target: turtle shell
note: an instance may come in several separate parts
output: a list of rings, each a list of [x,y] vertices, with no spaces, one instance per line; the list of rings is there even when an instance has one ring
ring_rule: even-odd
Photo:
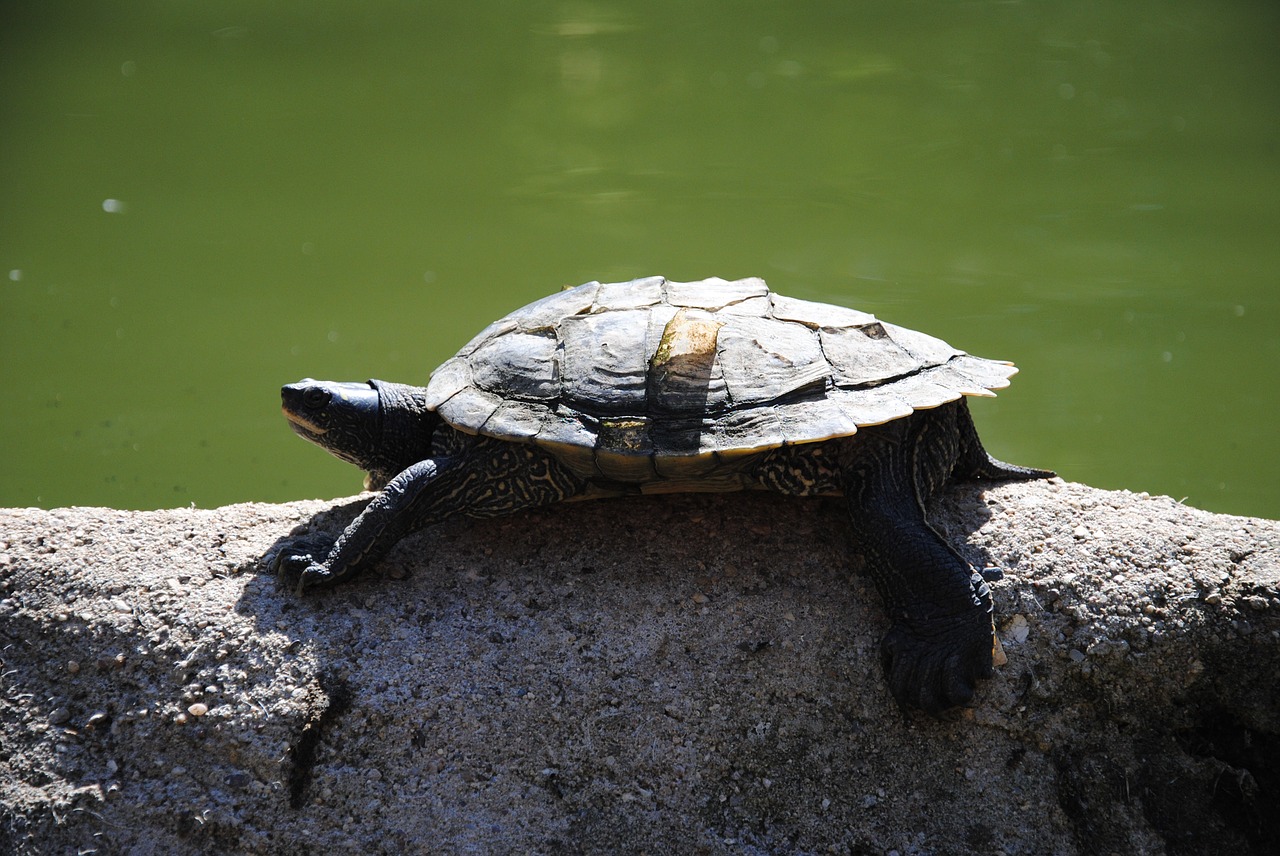
[[[428,405],[459,431],[542,445],[582,476],[643,484],[671,480],[687,491],[688,482],[734,471],[736,462],[769,449],[854,435],[860,427],[880,424],[969,395],[990,396],[1017,371],[1011,364],[971,356],[936,338],[877,320],[866,312],[778,295],[759,277],[730,281],[717,278],[683,283],[652,277],[619,283],[590,282],[531,303],[490,325],[434,372],[427,388]]]

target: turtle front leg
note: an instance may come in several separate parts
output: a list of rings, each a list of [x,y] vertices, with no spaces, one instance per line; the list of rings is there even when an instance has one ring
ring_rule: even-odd
[[[583,491],[585,484],[546,453],[530,445],[479,439],[465,454],[424,460],[413,464],[390,481],[338,538],[322,562],[307,553],[286,554],[277,563],[283,582],[300,593],[310,588],[330,586],[351,578],[384,557],[403,536],[460,514],[479,518],[503,516],[523,509],[552,504]]]
[[[398,540],[417,528],[446,519],[449,515],[445,508],[432,515],[431,497],[451,493],[449,485],[459,470],[454,461],[446,458],[438,460],[429,459],[416,463],[399,474],[384,487],[337,539],[323,561],[318,561],[309,553],[286,554],[277,562],[283,583],[301,593],[309,588],[333,585],[354,576],[365,567],[379,561]]]

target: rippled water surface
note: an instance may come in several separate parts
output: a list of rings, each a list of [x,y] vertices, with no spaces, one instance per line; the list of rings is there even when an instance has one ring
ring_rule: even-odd
[[[563,285],[660,273],[674,279],[761,275],[780,292],[857,307],[1023,368],[1010,390],[973,408],[986,442],[997,455],[1102,487],[1166,493],[1207,509],[1280,518],[1280,381],[1280,68],[1278,7],[1262,3],[596,3],[10,3],[0,6],[0,362],[6,397],[0,412],[0,505],[100,504],[138,508],[351,494],[360,476],[291,435],[278,412],[278,386],[305,376],[426,382],[429,371],[493,318]]]

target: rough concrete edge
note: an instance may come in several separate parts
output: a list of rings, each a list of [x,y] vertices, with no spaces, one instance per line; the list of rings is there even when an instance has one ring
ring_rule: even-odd
[[[1208,514],[1164,499],[1057,483],[956,491],[941,500],[933,514],[939,528],[1013,567],[996,588],[1002,632],[1025,667],[1020,681],[995,681],[972,708],[946,724],[918,723],[924,734],[980,726],[1032,747],[1056,741],[1058,731],[1097,727],[1098,710],[1105,711],[1109,736],[1094,739],[1092,756],[1058,759],[1068,788],[1083,784],[1116,752],[1115,733],[1128,730],[1135,740],[1199,733],[1212,718],[1229,719],[1241,733],[1273,740],[1279,733],[1280,639],[1280,523]],[[191,648],[187,659],[263,660],[276,668],[299,643],[283,612],[274,616],[282,633],[263,623],[229,628],[251,588],[265,581],[253,572],[274,542],[296,528],[334,531],[351,515],[350,500],[137,513],[105,509],[5,510],[0,562],[6,641],[5,676],[21,675],[32,698],[10,698],[6,720],[22,729],[8,734],[4,784],[5,833],[15,847],[22,842],[19,815],[32,814],[43,835],[61,834],[63,847],[80,840],[68,815],[87,790],[110,806],[111,765],[88,785],[30,773],[15,761],[29,752],[66,756],[94,738],[95,727],[120,736],[131,713],[111,703],[119,654],[147,631],[148,619],[127,602],[130,592],[171,592],[162,621]],[[280,803],[281,789],[305,790],[289,773],[307,759],[306,734],[318,735],[344,702],[342,679],[326,679],[321,650],[313,662],[247,682],[244,704],[262,709],[263,717],[243,747],[274,746],[279,765],[274,770],[265,748],[249,762],[259,797]],[[1100,844],[1179,850],[1138,811],[1103,808],[1069,794],[1065,801],[1079,852]],[[66,696],[66,645],[86,647],[76,669],[97,676],[90,692],[104,695],[97,707],[79,702],[74,715],[47,704]],[[169,699],[134,718],[194,722],[211,712],[195,694]],[[566,523],[551,512],[510,524],[523,538],[539,526],[571,538],[583,524],[606,522],[595,512],[573,512],[581,517]],[[143,695],[170,680],[131,654],[127,683]],[[899,715],[881,697],[861,708],[862,727],[894,727]],[[156,853],[197,834],[203,821],[193,815],[174,824],[175,839],[156,842]],[[240,650],[203,650],[200,634],[219,636],[225,623]],[[720,509],[725,498],[673,499],[682,512]],[[367,603],[355,595],[331,602],[329,612],[360,612]],[[615,536],[606,525],[593,525],[592,536],[605,554]],[[633,528],[660,507],[650,502],[626,512]],[[1039,700],[1060,708],[1024,718],[1018,712]],[[155,550],[160,543],[168,554],[130,561],[128,553]],[[409,554],[398,560],[412,574],[426,564]],[[59,594],[50,584],[54,571],[71,582]],[[1274,782],[1254,782],[1268,800],[1275,800]],[[87,628],[76,640],[58,630],[70,624]],[[146,753],[148,730],[129,750]],[[117,805],[106,828],[128,816]],[[1018,618],[1038,625],[1028,640]],[[770,507],[784,526],[790,510]],[[465,528],[453,527],[447,537],[468,538]],[[140,763],[136,776],[159,783]],[[33,650],[32,638],[59,650]],[[1072,852],[1065,838],[1049,850]],[[138,817],[137,824],[148,829],[155,818]],[[1076,735],[1061,745],[1088,745]],[[451,560],[437,550],[436,563]]]

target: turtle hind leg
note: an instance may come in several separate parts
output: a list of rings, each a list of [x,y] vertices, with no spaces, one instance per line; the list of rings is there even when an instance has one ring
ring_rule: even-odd
[[[879,591],[892,625],[881,641],[881,659],[889,689],[899,705],[921,708],[932,715],[971,700],[978,680],[991,677],[994,640],[991,593],[983,577],[936,534],[920,514],[900,514],[853,500],[849,503],[854,535],[862,547],[867,571]]]
[[[322,561],[301,550],[281,555],[276,563],[284,583],[300,592],[310,588],[327,586],[348,580],[383,557],[404,536],[457,515],[485,518],[504,516],[523,509],[549,505],[581,493],[587,485],[547,453],[528,444],[478,438],[455,454],[417,462],[390,480],[340,536]]]
[[[879,591],[892,624],[881,643],[882,660],[889,688],[899,704],[935,713],[971,700],[978,680],[992,675],[993,634],[991,593],[983,577],[931,528],[923,511],[931,483],[940,482],[955,462],[954,433],[941,430],[927,418],[893,422],[861,433],[843,448],[841,474],[854,537],[865,559],[866,570]]]

